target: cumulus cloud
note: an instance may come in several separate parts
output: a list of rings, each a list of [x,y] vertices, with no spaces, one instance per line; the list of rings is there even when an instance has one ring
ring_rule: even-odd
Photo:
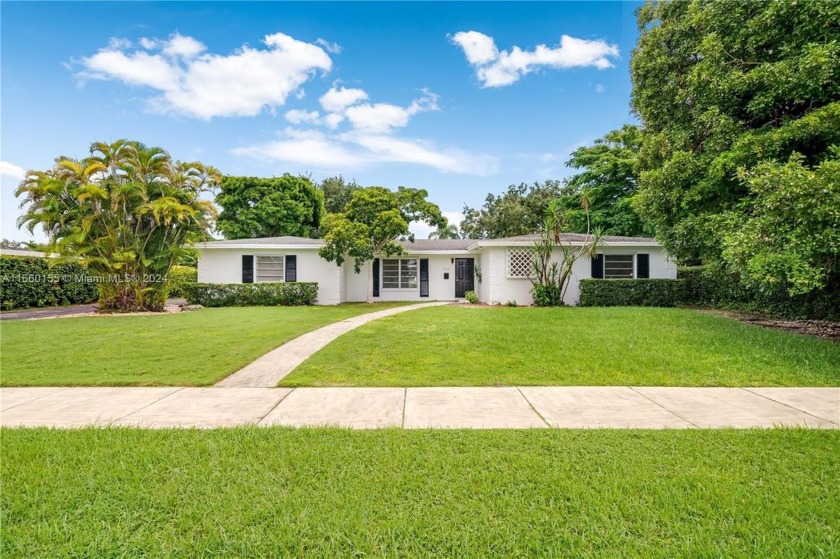
[[[341,46],[337,43],[333,42],[332,43],[322,38],[318,38],[314,43],[324,48],[328,52],[332,54],[340,54],[342,50]]]
[[[506,50],[499,51],[493,38],[477,31],[462,31],[451,36],[450,41],[462,49],[468,62],[475,69],[477,77],[484,87],[501,87],[513,84],[525,75],[541,68],[561,69],[579,67],[594,67],[598,69],[605,69],[613,66],[612,60],[619,56],[618,46],[609,44],[602,40],[588,40],[562,35],[558,46],[550,47],[543,44],[538,45],[532,50],[524,50],[517,46],[512,47],[510,51]]]
[[[368,99],[368,95],[364,90],[355,88],[344,88],[346,87],[337,88],[333,86],[318,100],[325,111],[333,113],[340,113],[350,106]]]
[[[294,124],[309,123],[316,123],[320,120],[320,115],[318,111],[307,111],[298,109],[294,109],[285,113],[285,118],[290,122]]]
[[[27,172],[22,167],[18,166],[6,161],[0,161],[0,175],[10,177],[21,180],[25,178]]]
[[[80,60],[83,69],[76,75],[82,80],[114,80],[133,86],[145,86],[159,91],[160,95],[148,98],[148,107],[155,112],[174,113],[206,120],[221,116],[255,116],[265,108],[272,110],[285,104],[288,95],[299,92],[301,86],[317,71],[328,72],[332,67],[332,59],[321,46],[297,40],[280,32],[263,38],[264,49],[244,45],[228,56],[206,52],[206,46],[195,38],[176,33],[165,40],[142,38],[136,48],[127,41],[115,40],[95,54]]]

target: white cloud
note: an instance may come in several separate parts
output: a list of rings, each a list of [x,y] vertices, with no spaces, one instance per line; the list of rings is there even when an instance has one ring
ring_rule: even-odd
[[[598,93],[602,93],[605,91],[605,87],[601,84],[597,84],[595,87],[595,91]]]
[[[320,115],[318,111],[307,111],[298,109],[294,109],[285,113],[285,118],[290,122],[294,124],[309,123],[318,123],[320,119]]]
[[[176,32],[169,40],[165,42],[162,52],[165,56],[172,57],[182,57],[186,59],[191,59],[197,56],[201,53],[206,50],[206,46],[202,43],[192,37],[187,36],[183,36]]]
[[[333,66],[329,55],[319,46],[301,41],[282,33],[267,35],[263,41],[265,48],[251,48],[247,44],[228,56],[204,52],[206,48],[199,40],[176,33],[164,42],[141,38],[139,49],[131,51],[128,43],[117,42],[80,61],[84,69],[76,75],[81,79],[114,80],[135,86],[145,86],[158,90],[162,95],[148,99],[148,107],[155,112],[175,113],[206,120],[219,116],[255,116],[265,108],[272,110],[284,104],[288,96],[296,92],[317,71],[329,72]]]
[[[27,172],[22,167],[18,166],[6,161],[0,161],[0,175],[10,177],[21,180],[25,178]]]
[[[461,47],[469,63],[475,68],[477,76],[483,87],[500,87],[513,84],[523,76],[542,67],[560,69],[578,67],[594,67],[598,69],[605,69],[613,66],[612,59],[619,57],[618,46],[609,44],[602,40],[588,40],[562,35],[558,46],[550,47],[543,44],[537,45],[534,50],[526,51],[515,45],[510,51],[498,50],[492,37],[475,31],[458,32],[450,38],[451,42]]]
[[[347,107],[368,99],[367,93],[362,89],[338,87],[333,86],[318,100],[325,111],[332,113],[342,113]]]
[[[380,163],[398,163],[428,166],[443,172],[476,175],[487,175],[497,172],[498,162],[492,157],[469,154],[450,148],[443,148],[419,140],[395,138],[391,135],[355,131],[336,134],[328,134],[318,130],[303,130],[287,128],[278,140],[258,145],[233,149],[233,153],[237,155],[333,170],[362,167]]]
[[[407,125],[411,116],[421,112],[440,110],[437,104],[438,96],[425,89],[423,97],[416,99],[407,107],[384,103],[371,104],[367,103],[350,107],[345,110],[345,115],[356,129],[374,133],[386,133],[395,128],[401,128]]]
[[[332,54],[341,54],[342,48],[339,44],[334,42],[332,43],[322,38],[318,38],[314,43],[324,48],[328,52]]]

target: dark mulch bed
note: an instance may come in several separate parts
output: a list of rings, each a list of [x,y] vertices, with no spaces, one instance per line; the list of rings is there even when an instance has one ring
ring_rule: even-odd
[[[817,320],[799,320],[783,319],[764,314],[739,311],[717,310],[704,309],[703,311],[748,323],[805,335],[827,339],[840,342],[840,322],[833,322]]]

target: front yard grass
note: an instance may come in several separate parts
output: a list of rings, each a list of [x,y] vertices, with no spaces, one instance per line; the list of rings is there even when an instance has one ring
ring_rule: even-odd
[[[368,432],[318,429],[244,428],[227,430],[3,429],[2,557],[16,557],[468,557],[837,557],[840,551],[837,529],[840,505],[836,490],[840,432],[803,430],[641,431],[590,430],[432,431],[377,430]]]
[[[281,382],[282,386],[479,386],[502,385],[622,385],[649,386],[840,386],[840,343],[772,330],[692,310],[647,308],[493,308],[446,306],[419,310],[375,321],[343,336],[310,358]]]
[[[272,349],[293,338],[327,324],[361,314],[391,307],[398,304],[344,304],[332,307],[259,307],[207,309],[184,313],[147,316],[107,316],[9,321],[0,321],[0,386],[94,386],[211,385]]]

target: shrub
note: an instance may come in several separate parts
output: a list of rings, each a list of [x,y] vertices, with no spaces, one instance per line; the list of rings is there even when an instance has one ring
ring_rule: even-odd
[[[541,307],[563,306],[564,302],[562,298],[562,293],[559,285],[551,283],[535,283],[531,290],[534,306]]]
[[[478,298],[477,294],[473,291],[466,291],[464,297],[465,299],[468,303],[473,304],[477,303],[479,299]]]
[[[208,307],[251,306],[295,306],[314,305],[317,299],[317,283],[279,283],[224,284],[190,283],[184,285],[185,296],[190,304],[198,304]]]
[[[197,282],[197,269],[189,266],[184,266],[176,265],[172,267],[167,275],[168,293],[168,297],[184,297],[185,293],[184,288],[185,284]]]
[[[684,281],[669,279],[582,279],[580,283],[581,291],[579,305],[584,306],[636,306],[671,307],[683,303]]]
[[[98,294],[95,278],[77,262],[58,262],[40,257],[20,257],[4,255],[0,257],[0,307],[6,310],[18,308],[22,308],[91,303],[97,300]]]

